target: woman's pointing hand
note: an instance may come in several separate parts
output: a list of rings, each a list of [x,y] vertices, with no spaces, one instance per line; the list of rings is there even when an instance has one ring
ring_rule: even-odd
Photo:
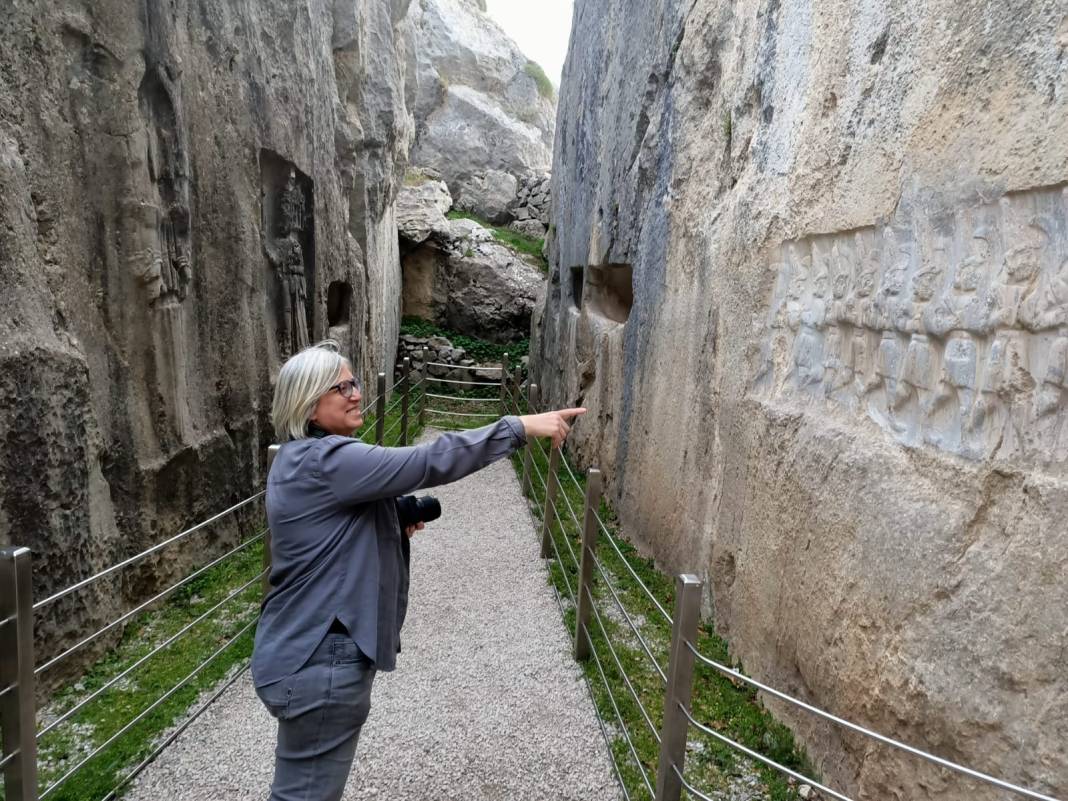
[[[586,408],[571,408],[530,415],[525,415],[518,417],[523,426],[527,437],[551,437],[554,446],[559,447],[570,431],[570,420],[587,412]]]

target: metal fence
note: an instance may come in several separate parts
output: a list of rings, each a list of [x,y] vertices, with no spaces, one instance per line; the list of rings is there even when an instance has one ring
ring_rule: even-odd
[[[698,647],[702,583],[693,573],[676,576],[673,615],[669,612],[634,569],[600,514],[602,483],[600,471],[593,467],[586,472],[585,488],[557,447],[547,450],[536,439],[524,449],[521,485],[525,494],[536,503],[535,478],[543,500],[540,508],[541,556],[567,568],[561,571],[564,589],[575,613],[574,657],[581,661],[592,659],[614,712],[614,727],[626,743],[625,753],[639,776],[640,797],[647,796],[655,801],[677,801],[684,791],[692,798],[712,800],[710,795],[689,781],[684,767],[690,735],[694,730],[796,781],[807,784],[829,798],[853,801],[846,795],[743,745],[694,715],[691,703],[696,663],[861,736],[1017,796],[1046,801],[1058,801],[1050,796],[945,759],[830,713],[749,676],[702,653]],[[594,590],[599,581],[605,601],[621,616],[644,658],[663,685],[661,708],[650,710],[641,698],[612,641]],[[605,543],[623,566],[624,576],[672,628],[666,668],[659,662],[635,615],[623,601],[597,550]],[[645,767],[635,746],[633,726],[628,726],[604,669],[607,658],[622,680],[623,687],[640,712],[640,723],[660,746],[655,772]],[[502,382],[510,413],[538,412],[538,386],[530,384],[524,398],[518,378]],[[554,522],[561,531],[567,521],[582,535],[577,554],[566,536],[559,538],[565,547],[561,549],[552,533]],[[623,781],[623,768],[616,755],[603,720],[600,725],[612,756],[613,766],[628,801],[633,797]],[[562,487],[566,481],[585,498],[581,521]],[[592,632],[599,632],[608,653],[599,653]],[[653,721],[659,711],[662,721],[659,729]],[[538,449],[541,460],[532,458],[534,449]],[[556,593],[564,614],[564,600]],[[548,462],[544,473],[539,465]]]
[[[185,637],[215,616],[228,604],[260,582],[265,594],[270,566],[270,535],[265,525],[253,535],[160,592],[134,606],[89,635],[62,646],[59,654],[37,665],[34,646],[35,616],[60,600],[76,594],[111,576],[117,576],[153,555],[184,542],[264,498],[263,490],[199,523],[140,552],[36,602],[32,598],[32,553],[25,547],[0,548],[0,718],[2,786],[0,797],[8,801],[44,801],[58,792],[91,763],[185,687],[256,626],[258,613],[189,673],[169,687],[101,743],[76,760],[72,766],[43,787],[39,786],[38,746],[42,739],[69,723],[112,688],[120,686],[159,653],[180,645]],[[263,568],[219,601],[38,729],[36,691],[39,677],[110,632],[118,632],[124,624],[168,598],[204,574],[262,542],[264,547]],[[381,445],[388,441],[406,445],[416,404],[421,418],[425,413],[426,400],[415,393],[423,379],[412,381],[409,359],[402,362],[400,380],[387,388],[385,373],[378,373],[376,395],[364,403],[364,408],[373,410],[372,424],[361,438]],[[250,668],[246,659],[213,693],[190,713],[142,761],[131,769],[101,798],[109,801]],[[271,446],[267,457],[269,467],[279,446]],[[395,397],[387,404],[391,392]]]
[[[596,467],[586,471],[584,486],[559,450],[533,439],[522,452],[522,487],[526,496],[536,500],[535,479],[541,490],[541,556],[560,566],[565,591],[575,613],[574,654],[579,661],[592,660],[609,700],[632,767],[640,777],[641,794],[657,801],[677,801],[684,790],[692,798],[712,799],[686,777],[685,760],[691,731],[698,731],[736,751],[838,800],[851,798],[732,739],[695,716],[691,705],[695,662],[864,737],[1019,796],[1046,801],[1057,799],[947,760],[834,715],[746,675],[703,654],[697,646],[702,582],[691,573],[676,576],[673,615],[639,576],[600,514],[602,480]],[[265,496],[262,491],[200,523],[40,601],[32,602],[30,550],[18,547],[0,549],[0,732],[3,738],[2,767],[6,801],[44,801],[117,740],[164,703],[255,626],[258,616],[99,746],[39,792],[37,776],[37,744],[41,739],[161,651],[172,645],[258,581],[265,589],[270,557],[269,531],[264,529],[41,664],[34,664],[34,613],[193,535]],[[264,544],[263,570],[38,731],[35,686],[38,676],[210,570],[262,540]],[[413,414],[422,428],[430,414],[432,420],[475,423],[500,414],[538,412],[538,389],[530,384],[524,398],[520,367],[511,370],[505,355],[500,382],[477,382],[430,376],[431,368],[453,368],[432,363],[424,350],[421,376],[413,383],[409,358],[402,361],[400,379],[388,388],[385,373],[378,373],[376,395],[363,406],[374,410],[373,425],[361,439],[408,445]],[[660,709],[649,710],[618,654],[597,595],[597,586],[618,613],[663,687]],[[628,609],[598,550],[605,542],[624,569],[624,576],[672,629],[666,667],[658,660],[636,614]],[[608,658],[659,749],[655,772],[644,765],[604,667]],[[103,799],[109,801],[249,668],[247,660],[144,759],[126,774]],[[625,798],[631,799],[605,720],[597,717]],[[565,535],[560,550],[552,526],[562,530],[568,520],[581,535],[578,554]],[[566,481],[584,498],[581,520],[563,487]],[[460,390],[412,393],[422,385],[435,383]],[[459,404],[460,410],[430,407],[429,402]],[[599,632],[607,651],[599,652],[593,632]],[[561,614],[565,614],[564,600],[557,591]],[[269,464],[278,446],[271,446]],[[586,678],[592,699],[595,690]]]

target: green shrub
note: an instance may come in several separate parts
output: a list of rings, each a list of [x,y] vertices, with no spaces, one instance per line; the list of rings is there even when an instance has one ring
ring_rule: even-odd
[[[533,78],[537,86],[539,94],[546,99],[551,100],[555,97],[555,91],[552,83],[540,65],[534,61],[529,59],[524,69],[526,74]]]

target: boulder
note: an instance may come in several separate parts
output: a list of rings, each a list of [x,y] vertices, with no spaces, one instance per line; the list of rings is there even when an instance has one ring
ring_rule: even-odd
[[[416,141],[411,160],[416,165],[437,170],[457,196],[459,178],[491,168],[515,175],[546,170],[550,164],[555,123],[555,94],[539,81],[538,70],[475,0],[412,0],[405,21],[414,33],[407,72],[414,77]]]
[[[432,232],[445,229],[449,223],[444,214],[452,208],[453,202],[447,186],[443,181],[427,180],[417,184],[403,186],[398,193],[396,205],[396,221],[399,235],[410,243],[417,244],[426,240]]]
[[[504,245],[496,242],[482,242],[470,247],[465,245],[447,252],[443,276],[444,290],[448,301],[438,311],[438,323],[448,329],[497,342],[508,342],[529,335],[531,312],[544,287],[543,274]]]
[[[464,240],[475,242],[492,241],[494,237],[492,232],[474,220],[460,218],[462,219],[449,220],[447,229],[441,237],[443,241],[455,243]]]
[[[508,210],[516,195],[517,180],[512,174],[492,169],[461,177],[458,181],[455,205],[458,209],[472,213],[482,219],[495,223],[505,223],[512,217]]]
[[[531,219],[526,219],[522,220],[518,220],[509,224],[508,228],[516,232],[532,238],[540,239],[545,237],[547,230],[546,226],[540,221]]]

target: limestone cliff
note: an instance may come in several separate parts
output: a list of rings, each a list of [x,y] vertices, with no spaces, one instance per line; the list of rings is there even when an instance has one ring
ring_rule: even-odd
[[[413,0],[408,17],[414,36],[410,68],[416,88],[413,106],[417,129],[411,164],[432,170],[444,180],[460,206],[465,207],[464,194],[473,195],[471,203],[480,203],[481,196],[490,194],[492,207],[503,211],[513,202],[517,188],[516,178],[528,173],[544,173],[550,165],[555,117],[555,100],[552,87],[539,66],[529,61],[475,0]],[[493,195],[503,195],[494,203]]]
[[[400,279],[393,201],[414,128],[405,100],[407,0],[297,4],[268,0],[250,4],[228,0],[51,0],[4,4],[0,19],[0,353],[0,539],[34,549],[37,597],[129,556],[261,488],[273,375],[284,356],[330,330],[339,335],[363,372],[389,367],[397,338]],[[62,635],[83,630],[183,566],[185,553],[211,551],[236,533],[232,522],[198,534],[185,550],[169,551],[134,573],[61,603],[40,631]]]
[[[571,437],[584,460],[605,470],[626,527],[667,569],[703,574],[717,625],[751,674],[856,721],[1056,796],[1068,795],[1068,580],[1068,344],[1068,24],[1063,3],[779,2],[772,0],[579,0],[561,95],[554,155],[552,277],[532,348],[536,376],[554,403],[591,407]],[[859,798],[994,799],[1002,796],[779,705],[833,784]]]

